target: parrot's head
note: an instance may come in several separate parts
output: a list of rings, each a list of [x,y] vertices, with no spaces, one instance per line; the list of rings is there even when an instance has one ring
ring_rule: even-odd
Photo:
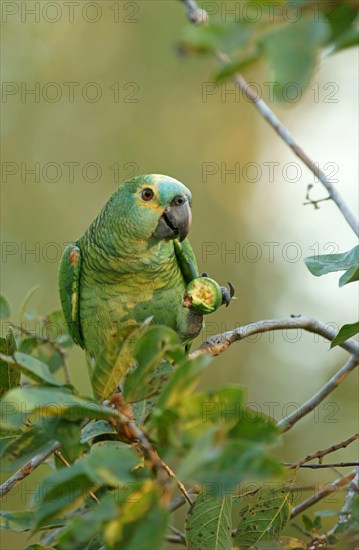
[[[116,217],[119,235],[126,232],[126,236],[137,241],[162,240],[170,240],[178,238],[182,242],[187,236],[191,226],[191,191],[176,179],[164,175],[152,174],[138,176],[122,184],[114,194],[108,204],[107,212],[112,218],[112,225],[114,229],[114,214]]]

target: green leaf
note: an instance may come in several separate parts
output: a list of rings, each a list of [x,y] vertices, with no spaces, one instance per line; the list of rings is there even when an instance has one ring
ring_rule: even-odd
[[[48,434],[42,430],[33,428],[31,428],[15,439],[12,439],[8,445],[3,449],[1,453],[2,467],[4,471],[13,470],[17,469],[21,467],[32,458],[38,454],[50,449],[53,443],[52,439],[49,440]]]
[[[104,420],[99,420],[90,423],[85,426],[81,433],[81,443],[84,443],[101,435],[108,434],[115,434],[117,433],[112,424]]]
[[[234,60],[224,64],[219,71],[216,72],[214,79],[217,82],[221,82],[231,77],[237,73],[241,73],[244,69],[256,62],[259,58],[261,53],[259,49],[252,52],[242,56]]]
[[[112,492],[101,496],[101,501],[83,514],[68,517],[68,520],[65,529],[63,529],[59,537],[59,542],[57,546],[58,550],[63,550],[71,548],[76,550],[89,549],[88,543],[96,536],[99,536],[103,524],[115,518],[119,511],[118,504],[125,490],[118,488],[114,495]],[[94,547],[98,550],[102,543]],[[125,496],[122,500],[125,501]]]
[[[27,546],[25,550],[56,550],[54,549],[56,548],[45,545],[44,545],[37,543],[33,544],[29,545],[31,546]]]
[[[30,530],[32,526],[33,516],[33,512],[24,510],[25,511],[0,511],[1,530],[2,529],[10,530],[16,532],[21,532]]]
[[[204,354],[192,359],[185,359],[175,371],[166,384],[158,400],[157,405],[158,409],[170,408],[174,408],[182,402],[186,397],[190,395],[198,384],[200,378],[202,373],[207,367],[211,360],[211,356]]]
[[[120,418],[116,411],[99,404],[92,400],[74,395],[68,389],[64,388],[59,389],[51,387],[42,387],[35,386],[31,387],[13,389],[4,396],[0,403],[1,422],[3,427],[8,430],[15,429],[21,426],[27,416],[34,414],[44,417],[61,416],[73,421],[84,418],[106,419],[113,418]]]
[[[245,389],[241,386],[230,385],[221,387],[216,390],[212,390],[195,394],[186,399],[175,408],[182,423],[182,429],[183,433],[182,438],[186,444],[190,444],[205,431],[210,427],[214,425],[219,425],[228,432],[237,424],[240,417],[243,413],[245,402]]]
[[[209,53],[218,50],[224,51],[230,53],[244,47],[248,42],[252,34],[252,26],[245,21],[238,22],[229,22],[225,23],[217,22],[211,22],[205,25],[190,26],[186,27],[183,40],[183,46],[185,51],[193,51],[197,53]]]
[[[135,341],[148,325],[148,321],[139,326],[127,326],[115,334],[111,335],[107,345],[97,358],[91,381],[94,393],[100,402],[107,398],[113,393],[128,371],[133,361],[132,354]]]
[[[231,511],[232,497],[226,496],[221,498],[205,493],[200,493],[191,507],[187,515],[186,522],[186,532],[187,546],[189,550],[196,550],[200,548],[203,550],[232,550],[231,525]]]
[[[13,470],[21,467],[37,454],[48,451],[57,440],[61,445],[61,449],[62,453],[68,461],[72,463],[77,457],[80,451],[80,426],[79,422],[72,422],[59,417],[53,417],[48,419],[43,419],[39,422],[35,423],[18,437],[12,438],[9,442],[1,451],[1,459],[4,470]]]
[[[244,550],[250,549],[253,545],[263,540],[273,541],[280,535],[289,521],[291,508],[290,503],[290,494],[286,488],[278,489],[265,487],[260,489],[254,494],[243,498],[243,504],[240,496],[239,499],[239,512],[240,520],[234,538],[235,544]]]
[[[64,356],[60,352],[53,344],[40,342],[36,339],[35,342],[30,349],[23,349],[23,346],[20,347],[20,351],[30,354],[37,358],[42,362],[46,364],[49,368],[51,373],[57,372],[64,364]]]
[[[346,270],[354,266],[359,267],[359,244],[345,253],[313,256],[305,258],[304,261],[310,272],[315,276],[319,276],[337,271]]]
[[[162,549],[169,515],[168,510],[161,506],[159,490],[158,486],[156,487],[153,481],[148,480],[143,485],[139,491],[121,508],[121,511],[114,520],[109,522],[105,527],[103,531],[103,537],[106,549],[113,550],[147,550],[150,544],[151,548]]]
[[[359,322],[355,322],[355,323],[343,325],[336,336],[331,343],[330,349],[344,342],[359,332]]]
[[[158,368],[156,368],[153,374],[149,376],[147,391],[147,399],[142,400],[131,404],[135,420],[139,426],[143,425],[155,406],[164,387],[176,369],[167,361],[163,361]]]
[[[339,282],[339,287],[341,287],[351,282],[358,281],[359,279],[359,266],[352,266],[340,277]]]
[[[125,398],[128,402],[144,400],[152,390],[150,382],[155,369],[159,367],[161,362],[167,355],[168,351],[179,346],[179,338],[176,332],[169,328],[164,326],[151,326],[146,331],[139,339],[135,347],[133,355],[137,362],[137,367],[127,374],[124,385],[124,394]]]
[[[125,444],[118,442],[117,446],[112,448],[104,447],[93,448],[89,455],[77,461],[73,466],[59,470],[48,476],[40,485],[36,499],[41,504],[35,514],[35,523],[37,527],[43,526],[46,522],[55,517],[81,505],[88,496],[88,492],[102,486],[120,487],[134,480],[130,472],[138,465],[140,459],[134,450]]]
[[[0,295],[0,320],[2,321],[9,318],[11,314],[10,306],[6,298],[1,294]]]
[[[303,514],[302,517],[303,524],[305,529],[310,532],[311,532],[314,526],[313,527],[313,522],[310,517],[305,514]]]
[[[1,358],[3,354],[6,356],[12,355],[16,350],[16,344],[12,328],[9,326],[7,333],[6,338],[0,338],[0,397],[10,390],[20,385],[20,372],[14,365],[9,363]]]
[[[358,46],[359,40],[359,30],[356,26],[352,26],[342,35],[335,41],[334,48],[331,53],[336,53],[340,51],[351,47]]]
[[[212,484],[212,493],[223,493],[224,489],[228,491],[236,484],[248,479],[262,479],[282,474],[282,467],[273,459],[268,457],[268,445],[254,441],[229,439],[226,435],[226,430],[214,427],[199,436],[182,462],[177,473],[179,478]]]
[[[152,548],[160,549],[164,547],[164,539],[167,529],[169,512],[164,508],[159,506],[155,507],[137,521],[132,524],[126,525],[123,531],[123,537],[121,543],[121,550],[148,550],[149,540]],[[120,546],[115,545],[111,547],[115,550]],[[137,504],[138,509],[142,508],[142,504]]]
[[[356,7],[348,2],[343,2],[339,3],[329,3],[325,6],[327,9],[325,12],[326,20],[330,23],[331,31],[329,41],[337,43],[342,37],[346,35],[349,31],[356,30],[355,24],[352,26],[357,16],[357,11]]]
[[[20,371],[27,376],[37,382],[41,383],[45,385],[56,386],[62,386],[63,384],[53,377],[47,365],[34,357],[30,355],[25,354],[21,352],[16,352],[14,355],[15,362]]]
[[[63,312],[60,308],[51,312],[44,318],[43,323],[43,332],[46,331],[46,337],[52,341],[50,342],[55,342],[63,347],[70,347],[73,345],[73,341],[69,334],[65,320]]]
[[[278,28],[271,30],[260,39],[259,43],[264,52],[264,57],[272,74],[273,82],[279,84],[274,86],[274,94],[277,100],[282,101],[288,100],[290,86],[296,86],[295,94],[302,94],[309,84],[316,65],[320,46],[324,44],[329,34],[329,25],[322,19],[316,21],[312,16],[303,15],[301,19],[295,23],[287,23]]]
[[[24,510],[20,511],[0,511],[0,529],[7,530],[14,532],[24,532],[29,531],[33,528],[34,512],[31,510]],[[57,528],[63,526],[67,520],[59,519],[47,524],[45,528]]]

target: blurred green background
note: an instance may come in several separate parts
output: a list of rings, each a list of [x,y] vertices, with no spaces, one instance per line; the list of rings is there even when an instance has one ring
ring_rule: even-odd
[[[179,56],[177,49],[186,21],[183,8],[177,0],[126,2],[85,2],[40,2],[39,16],[27,13],[36,2],[3,2],[2,47],[2,242],[2,291],[11,302],[15,319],[25,293],[35,284],[41,285],[30,305],[42,314],[58,307],[57,270],[63,246],[81,235],[120,181],[135,173],[164,173],[179,179],[193,191],[193,222],[190,237],[200,268],[223,284],[230,280],[236,288],[237,302],[209,317],[202,338],[252,321],[301,313],[311,315],[335,326],[354,321],[357,314],[357,290],[355,284],[338,289],[336,273],[317,280],[304,267],[303,258],[311,254],[344,251],[355,245],[351,231],[332,202],[325,202],[319,210],[303,205],[308,184],[315,183],[312,174],[304,168],[255,110],[229,83],[212,88],[212,95],[205,94],[216,66],[212,59]],[[246,385],[251,406],[278,419],[312,395],[346,361],[346,353],[338,349],[329,352],[329,344],[318,337],[294,332],[270,334],[234,345],[214,362],[202,381],[205,388],[233,382]],[[353,210],[357,204],[357,51],[352,49],[321,60],[312,84],[299,103],[270,105],[313,159],[338,181],[337,186]],[[284,448],[277,450],[282,459],[291,461],[351,436],[357,429],[357,374],[353,374],[342,386],[284,437]],[[7,496],[4,508],[24,507],[45,467],[19,485],[13,496]],[[85,394],[90,392],[83,352],[78,348],[70,354],[72,380]],[[297,481],[305,483],[324,483],[338,476],[330,471],[302,471]],[[259,66],[246,74],[248,80],[259,84],[264,97],[268,97],[268,77]],[[1,546],[5,549],[22,549],[26,538],[20,535],[1,534]],[[333,461],[356,460],[357,449],[354,445],[330,456]],[[339,508],[343,495],[333,495],[322,508]],[[313,194],[316,198],[327,195],[317,182]]]

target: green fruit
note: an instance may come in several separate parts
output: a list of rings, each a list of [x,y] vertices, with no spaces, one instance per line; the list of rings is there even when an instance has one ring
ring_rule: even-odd
[[[216,281],[207,277],[199,277],[194,279],[188,284],[184,300],[184,307],[192,308],[204,314],[208,314],[218,309],[222,302],[222,292],[220,287]]]

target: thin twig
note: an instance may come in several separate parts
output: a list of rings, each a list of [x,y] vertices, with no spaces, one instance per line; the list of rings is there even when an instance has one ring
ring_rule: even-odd
[[[346,448],[349,445],[354,441],[359,438],[359,432],[349,438],[337,444],[331,446],[323,450],[320,450],[301,459],[292,464],[289,465],[289,469],[294,469],[298,467],[303,466],[305,463],[315,459],[319,459],[319,464],[307,465],[305,467],[313,468],[320,467],[338,467],[338,465],[331,466],[326,464],[326,465],[321,464],[321,459],[325,456],[342,448]],[[347,465],[351,464],[354,466],[356,465],[348,462]]]
[[[54,349],[56,349],[61,356],[62,360],[62,364],[64,372],[65,377],[65,381],[67,384],[71,384],[70,374],[67,362],[67,353],[65,349],[56,342],[46,337],[40,335],[31,331],[16,323],[12,323],[9,325],[18,330],[24,334],[31,336],[40,342],[45,343],[52,345]]]
[[[55,450],[54,453],[64,465],[68,468],[72,467],[71,466],[71,465],[65,458],[59,450]],[[100,502],[96,496],[92,491],[88,491],[89,496],[98,504],[100,504]]]
[[[295,140],[288,130],[259,95],[255,89],[251,87],[241,74],[237,73],[233,79],[234,82],[251,103],[255,106],[262,116],[270,125],[287,145],[291,148],[294,153],[307,167],[322,184],[327,191],[330,197],[339,209],[347,222],[357,236],[359,236],[359,225],[358,221],[330,179],[308,155],[304,151]],[[217,58],[223,63],[228,63],[229,57],[221,52],[217,52]]]
[[[199,24],[208,22],[208,14],[205,10],[200,8],[197,4],[195,0],[181,0],[185,6],[186,14],[191,23]]]
[[[311,398],[300,407],[300,408],[278,422],[277,426],[283,432],[287,431],[291,428],[301,419],[312,411],[320,403],[345,380],[347,376],[355,369],[359,362],[359,355],[354,356],[353,354],[349,359],[345,365]]]
[[[307,167],[322,184],[327,191],[330,197],[339,209],[345,219],[358,237],[359,235],[359,223],[355,216],[351,211],[337,189],[333,184],[330,179],[308,155],[304,151],[295,140],[288,130],[264,101],[253,87],[251,87],[241,74],[237,73],[233,78],[234,83],[242,92],[249,101],[255,106],[262,116],[269,124],[286,144],[291,148],[294,153]],[[185,4],[187,16],[191,22],[198,23],[204,23],[208,22],[208,13],[205,17],[199,15],[201,11],[194,0],[180,0]],[[223,52],[217,51],[216,56],[221,63],[226,64],[231,61],[230,57]]]
[[[177,477],[173,471],[158,455],[157,450],[156,453],[161,463],[162,467],[167,473],[170,477],[176,481],[178,487],[183,494],[189,504],[192,505],[193,503],[184,485],[183,484]]]
[[[185,533],[183,533],[175,527],[171,525],[168,525],[169,529],[176,535],[181,538],[182,542],[182,544],[186,544],[186,538],[184,534]]]
[[[329,468],[333,468],[348,467],[359,466],[359,462],[338,462],[340,463],[324,464],[303,464],[296,467],[301,468],[318,469]],[[284,466],[288,466],[290,470],[292,465],[288,463],[282,463]]]
[[[307,316],[298,315],[284,318],[263,320],[248,324],[226,332],[218,334],[209,338],[201,345],[199,349],[191,353],[188,357],[193,358],[199,355],[206,353],[216,356],[225,351],[230,345],[247,337],[254,335],[272,331],[284,330],[297,330],[302,329],[308,332],[320,335],[329,341],[333,340],[337,334],[337,330],[317,319]],[[347,352],[354,355],[359,353],[359,343],[353,339],[349,339],[339,345]]]
[[[294,316],[288,318],[265,320],[243,326],[230,331],[225,332],[209,338],[202,344],[200,348],[189,355],[190,358],[206,353],[216,356],[225,351],[230,345],[251,335],[263,333],[270,331],[282,330],[303,329],[312,333],[318,334],[330,341],[334,339],[337,333],[333,328],[316,319],[305,316]],[[293,425],[310,412],[328,395],[340,384],[359,363],[359,343],[353,339],[349,339],[339,345],[352,355],[344,366],[310,399],[298,410],[293,412],[292,414],[278,422],[277,426],[284,431],[289,430]]]
[[[60,447],[60,443],[56,441],[53,444],[50,449],[41,453],[37,455],[28,462],[23,466],[9,478],[0,486],[0,498],[2,498],[22,480],[29,475],[51,455],[54,451]]]
[[[186,545],[186,542],[182,540],[182,537],[178,535],[172,534],[170,535],[166,535],[165,538],[166,541],[176,544]]]
[[[267,319],[263,321],[259,321],[210,337],[203,343],[199,349],[191,353],[189,357],[193,358],[205,353],[212,355],[218,355],[223,352],[232,344],[249,336],[266,332],[278,330],[284,330],[303,329],[309,332],[322,336],[331,342],[338,333],[332,327],[323,323],[317,319],[300,315],[299,316],[287,317],[280,319]],[[345,365],[310,399],[299,409],[280,421],[277,425],[284,432],[288,430],[302,418],[310,412],[344,381],[350,372],[355,369],[359,362],[359,343],[355,340],[350,338],[339,345],[352,355]]]
[[[312,199],[310,196],[310,192],[313,186],[313,184],[309,184],[307,188],[306,198],[306,202],[303,203],[303,205],[313,205],[314,209],[318,210],[319,208],[318,204],[322,202],[324,202],[328,200],[331,200],[331,196],[329,196],[319,199]]]
[[[341,487],[346,485],[352,481],[356,474],[355,470],[345,476],[340,478],[329,484],[321,491],[315,494],[304,501],[297,506],[293,508],[291,514],[290,518],[292,519],[310,507],[330,494],[337,491]]]
[[[185,504],[187,500],[185,496],[183,495],[184,494],[180,495],[174,499],[167,505],[167,510],[168,508],[169,512],[173,512],[177,510]],[[200,490],[199,486],[195,486],[187,490],[188,495],[189,494],[199,494]]]

